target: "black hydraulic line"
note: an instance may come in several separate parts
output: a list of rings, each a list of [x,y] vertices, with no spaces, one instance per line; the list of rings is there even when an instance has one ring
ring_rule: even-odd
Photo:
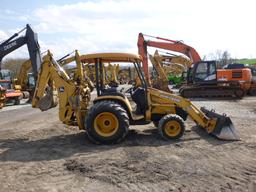
[[[140,80],[142,83],[143,88],[145,88],[145,93],[147,93],[148,86],[146,81],[145,79],[139,63],[137,62],[134,63],[135,70],[136,70]],[[146,102],[147,110],[149,106],[148,105],[148,101],[147,94],[145,94],[145,98],[144,98]]]
[[[16,33],[6,40],[2,42],[1,42],[0,46],[4,45],[16,37],[28,27],[24,27],[23,29]]]
[[[168,52],[163,52],[165,51],[158,50],[158,52],[162,53],[173,56],[177,56],[179,55],[175,54]]]
[[[100,63],[99,58],[97,58],[95,62],[95,69],[96,83],[97,96],[100,96],[99,83],[99,76],[98,78],[99,73],[98,68],[99,70],[99,61]]]
[[[101,94],[103,89],[103,83],[104,85],[103,80],[103,64],[101,60],[99,60],[99,64],[100,76],[100,88]]]
[[[60,62],[75,52],[76,51],[73,51],[67,54],[61,58],[56,61],[59,62]]]
[[[44,55],[43,54],[48,52],[48,50],[41,52],[40,55]]]

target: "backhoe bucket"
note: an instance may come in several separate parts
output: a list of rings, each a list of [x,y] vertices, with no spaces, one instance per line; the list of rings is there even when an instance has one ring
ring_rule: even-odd
[[[40,100],[38,104],[38,108],[42,111],[45,111],[51,108],[56,107],[58,103],[56,94],[54,92],[53,88],[48,87],[46,90],[45,94]]]
[[[216,118],[217,120],[217,122],[215,128],[210,134],[211,134],[222,140],[226,140],[235,141],[240,140],[240,138],[236,130],[235,129],[233,124],[230,118],[225,115],[226,114],[221,115],[212,110],[211,111],[204,108],[201,108],[201,111],[209,118]]]

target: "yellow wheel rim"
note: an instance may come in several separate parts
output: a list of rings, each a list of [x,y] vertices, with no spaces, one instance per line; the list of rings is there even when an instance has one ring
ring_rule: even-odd
[[[109,137],[113,135],[117,132],[119,125],[119,123],[117,117],[112,113],[108,112],[105,112],[98,114],[94,121],[94,126],[96,133],[103,137]]]
[[[174,120],[170,120],[172,121],[168,121],[164,126],[164,131],[166,134],[167,135],[171,137],[175,137],[176,136],[180,133],[181,129],[181,127],[180,123]]]

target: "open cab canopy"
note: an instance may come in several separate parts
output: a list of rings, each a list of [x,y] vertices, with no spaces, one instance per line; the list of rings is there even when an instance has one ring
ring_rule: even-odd
[[[95,63],[96,58],[97,59],[99,59],[103,62],[141,62],[141,56],[135,54],[125,53],[94,53],[96,54],[91,54],[83,55],[79,58],[81,58],[81,62],[86,63]]]

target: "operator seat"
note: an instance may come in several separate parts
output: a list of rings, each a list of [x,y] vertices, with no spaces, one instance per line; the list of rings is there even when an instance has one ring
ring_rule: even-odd
[[[136,103],[137,107],[136,109],[136,113],[139,115],[140,114],[144,114],[146,112],[147,106],[146,97],[146,93],[144,88],[138,87],[131,95],[132,100]]]

